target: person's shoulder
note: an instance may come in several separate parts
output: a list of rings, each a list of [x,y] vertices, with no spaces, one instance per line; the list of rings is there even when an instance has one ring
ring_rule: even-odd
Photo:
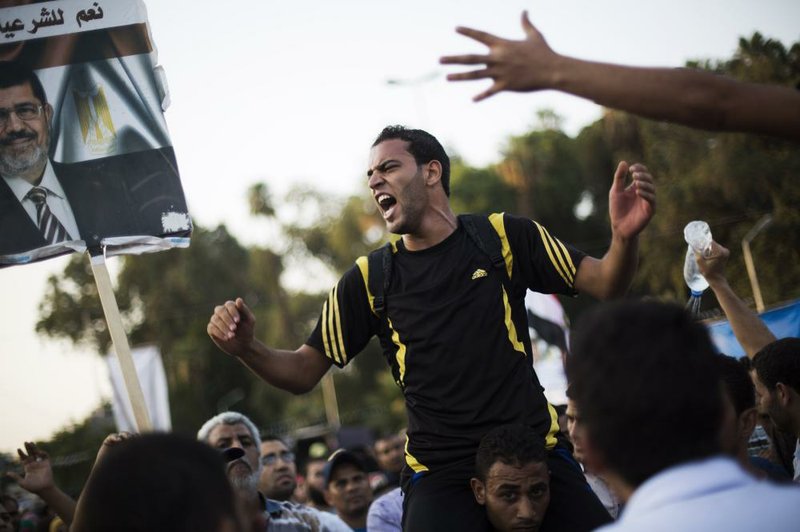
[[[488,219],[496,229],[502,228],[506,233],[511,232],[516,233],[528,229],[532,229],[535,225],[533,221],[529,218],[511,213],[502,212],[488,214]]]
[[[288,526],[295,530],[318,530],[322,532],[349,532],[350,528],[337,516],[331,513],[325,512],[312,507],[290,501],[277,501],[267,498],[266,510],[270,515],[271,521],[276,525]]]
[[[371,505],[377,508],[384,507],[391,507],[398,506],[402,507],[403,494],[401,488],[397,487],[377,498]]]
[[[349,532],[351,529],[340,517],[332,513],[308,507],[309,510],[313,510],[319,521],[321,532]]]

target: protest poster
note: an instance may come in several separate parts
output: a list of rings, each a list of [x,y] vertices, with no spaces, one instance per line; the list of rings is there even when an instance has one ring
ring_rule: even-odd
[[[100,250],[107,256],[126,253],[139,253],[188,246],[191,226],[174,153],[162,112],[168,104],[166,85],[149,30],[144,2],[133,0],[64,0],[41,2],[11,0],[0,3],[0,151],[0,267],[36,261],[74,251]],[[44,189],[38,199],[32,188]]]
[[[162,68],[158,67],[156,50],[149,30],[145,6],[140,0],[58,0],[54,1],[0,0],[0,267],[33,262],[68,253],[88,251],[92,270],[138,430],[150,430],[152,426],[105,262],[106,256],[144,253],[188,245],[192,227],[163,113],[170,101]]]

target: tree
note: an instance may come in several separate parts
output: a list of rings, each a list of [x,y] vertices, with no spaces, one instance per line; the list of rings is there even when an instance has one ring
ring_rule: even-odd
[[[752,244],[766,302],[777,303],[799,295],[800,272],[794,267],[800,257],[799,225],[800,185],[796,177],[800,171],[800,154],[795,144],[770,138],[743,134],[705,132],[636,118],[636,126],[642,139],[643,155],[659,181],[659,210],[642,245],[643,262],[637,288],[644,292],[681,300],[686,292],[681,273],[681,265],[686,246],[682,238],[682,227],[692,219],[704,219],[710,223],[715,239],[736,252],[741,239],[762,216],[769,213],[774,218],[774,224]],[[789,51],[779,42],[766,39],[756,32],[751,39],[741,39],[734,59],[713,63],[694,63],[689,66],[700,66],[747,81],[774,83],[795,86],[800,80],[800,43],[795,43]],[[742,260],[737,257],[729,263],[729,274],[735,290],[741,294],[750,294],[750,289]],[[669,276],[662,275],[668,265]]]

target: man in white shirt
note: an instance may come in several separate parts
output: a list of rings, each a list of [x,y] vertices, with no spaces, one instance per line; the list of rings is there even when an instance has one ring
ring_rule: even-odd
[[[597,307],[583,316],[574,331],[571,356],[567,368],[571,392],[580,411],[584,429],[583,450],[587,463],[604,477],[626,505],[618,521],[602,530],[712,530],[795,529],[800,505],[800,490],[793,486],[779,486],[758,480],[744,471],[733,459],[722,454],[722,442],[735,431],[735,412],[725,393],[714,362],[716,354],[705,327],[692,321],[682,308],[654,302],[627,301]]]

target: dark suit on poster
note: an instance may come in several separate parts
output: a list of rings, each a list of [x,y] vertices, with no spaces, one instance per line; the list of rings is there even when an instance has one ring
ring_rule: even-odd
[[[55,174],[61,184],[76,220],[81,238],[89,248],[98,246],[103,238],[119,236],[189,236],[190,228],[173,232],[165,230],[161,215],[172,212],[188,213],[178,175],[172,148],[162,148],[72,164],[51,163]],[[0,255],[22,253],[44,246],[45,242],[38,228],[28,215],[4,180],[0,179]]]

